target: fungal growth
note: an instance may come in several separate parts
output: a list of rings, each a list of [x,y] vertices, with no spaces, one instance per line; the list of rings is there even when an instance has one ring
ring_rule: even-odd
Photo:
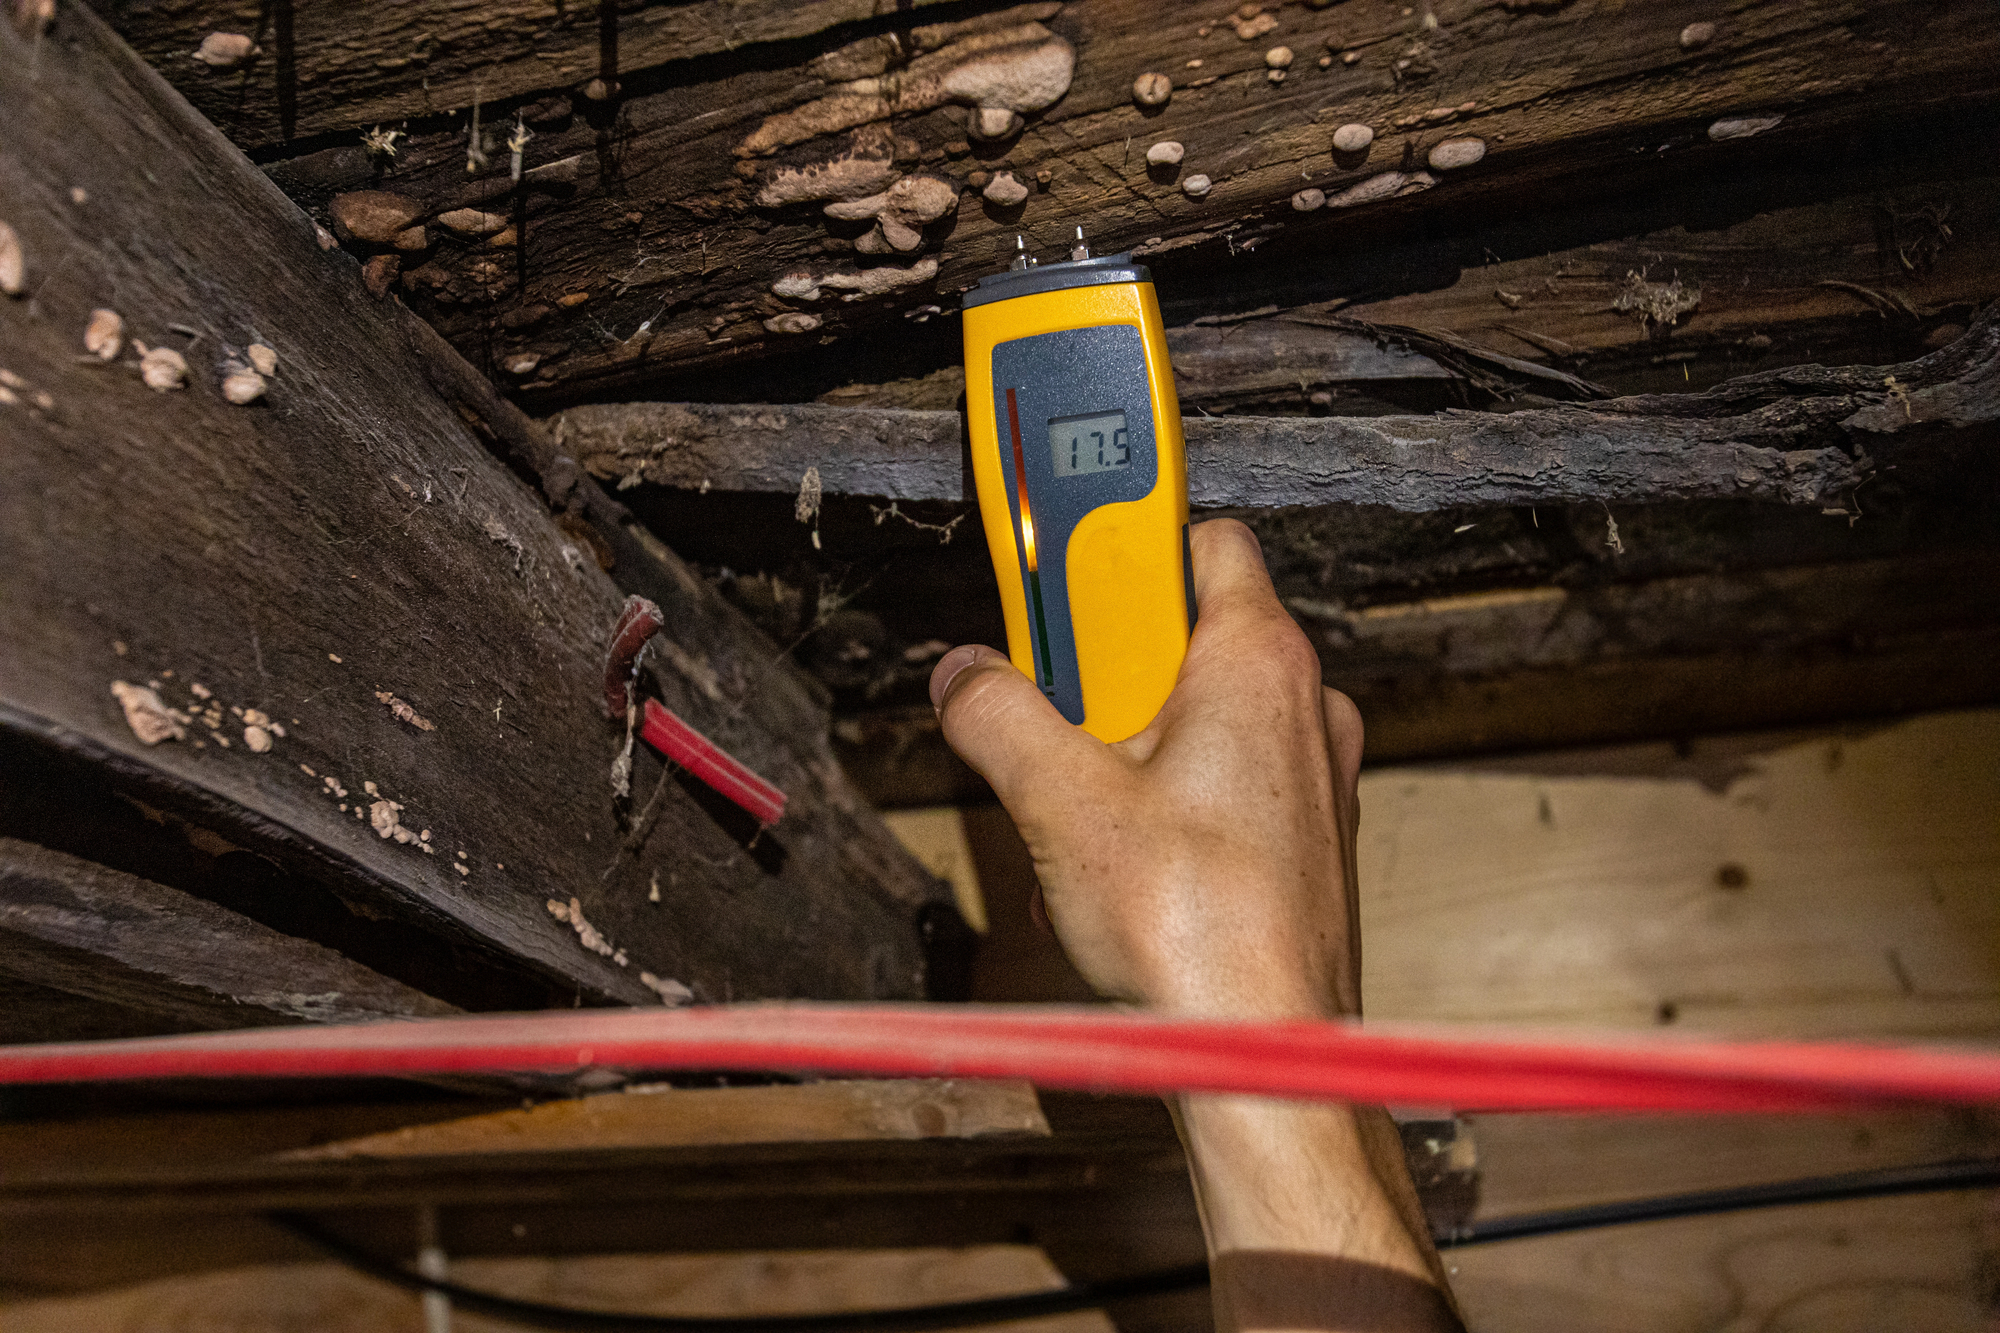
[[[1134,82],[1132,90],[1133,99],[1138,105],[1150,107],[1166,104],[1172,96],[1172,83],[1168,76],[1155,72],[1149,72],[1139,76]]]
[[[1309,188],[1296,192],[1291,199],[1291,205],[1296,211],[1307,212],[1317,210],[1326,204],[1326,194],[1317,188]]]
[[[1684,282],[1678,275],[1669,283],[1651,282],[1643,271],[1628,272],[1623,288],[1613,302],[1614,311],[1635,315],[1647,329],[1675,325],[1680,317],[1698,307],[1703,296],[1698,282]]]
[[[223,70],[234,69],[261,52],[250,37],[242,34],[215,32],[205,37],[193,55],[193,59],[212,68]]]
[[[997,207],[1012,207],[1020,204],[1028,197],[1029,189],[1010,172],[1001,172],[992,177],[982,192],[983,198]]]
[[[180,353],[170,348],[161,347],[149,348],[142,342],[134,340],[132,348],[139,353],[142,381],[155,392],[166,393],[183,388],[188,372],[187,362]]]
[[[152,688],[134,685],[121,680],[112,682],[110,690],[122,708],[128,725],[137,739],[148,746],[156,745],[168,740],[180,740],[186,736],[185,716],[170,710]]]
[[[871,68],[881,71],[836,84],[827,94],[799,108],[769,117],[734,150],[741,157],[768,156],[784,148],[900,115],[920,113],[952,102],[975,109],[970,131],[1001,123],[983,112],[1006,113],[1008,127],[1018,115],[1045,110],[1068,92],[1074,74],[1075,52],[1069,43],[1036,21],[980,32],[975,21],[916,28],[910,38],[922,49],[937,44],[892,74],[879,41],[873,38],[827,57],[823,68],[844,73]]]
[[[823,211],[831,218],[849,221],[875,220],[876,229],[855,246],[862,253],[910,252],[922,245],[921,228],[957,210],[958,191],[952,184],[934,177],[912,176],[897,181],[885,191],[867,198],[827,204]]]
[[[424,214],[423,206],[415,200],[392,192],[367,190],[334,195],[329,204],[329,210],[337,229],[356,241],[380,244],[392,244],[397,235],[413,225]]]
[[[1427,157],[1428,165],[1437,170],[1453,170],[1471,166],[1483,159],[1486,149],[1484,141],[1478,138],[1466,137],[1445,140],[1433,147]]]
[[[1209,177],[1203,174],[1196,174],[1187,177],[1181,183],[1181,187],[1185,194],[1192,198],[1200,198],[1205,196],[1211,191],[1212,183]]]
[[[1162,141],[1153,145],[1147,150],[1146,159],[1150,166],[1162,167],[1179,165],[1184,160],[1185,152],[1184,146],[1177,141]]]
[[[1712,141],[1723,141],[1756,136],[1776,127],[1785,118],[1781,113],[1767,116],[1723,119],[1712,123],[1707,132]]]
[[[84,335],[85,350],[106,362],[116,359],[123,345],[123,319],[115,310],[100,308],[93,310]]]
[[[0,221],[0,293],[11,297],[20,295],[24,287],[25,273],[25,256],[17,234],[8,222]]]
[[[1406,173],[1392,171],[1373,176],[1327,199],[1328,208],[1345,208],[1416,193],[1429,189],[1436,184],[1436,179],[1426,172]]]
[[[1367,149],[1373,143],[1374,131],[1368,125],[1357,123],[1349,123],[1336,130],[1332,138],[1332,146],[1335,151],[1342,153],[1358,153]]]

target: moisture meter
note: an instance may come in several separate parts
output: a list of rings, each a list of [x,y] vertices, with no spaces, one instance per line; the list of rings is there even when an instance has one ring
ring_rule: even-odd
[[[1021,254],[1008,271],[983,278],[963,298],[967,414],[976,491],[1002,602],[1010,657],[1067,719],[1105,742],[1121,741],[1149,725],[1175,684],[1195,619],[1184,442],[1161,318],[1148,270],[1126,254],[1091,258],[1080,231],[1069,261],[1038,265]]]

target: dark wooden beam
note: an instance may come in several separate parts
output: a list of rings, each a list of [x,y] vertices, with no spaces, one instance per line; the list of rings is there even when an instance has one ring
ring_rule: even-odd
[[[14,839],[0,837],[0,975],[127,1013],[124,1036],[251,1026],[443,1015],[460,1011],[310,941],[292,938],[191,895]],[[8,1041],[46,1041],[98,1035],[93,1031],[67,1030],[37,1005],[9,1004],[0,1025]]]
[[[1131,3],[954,7],[935,24],[921,11],[831,29],[848,11],[828,1],[787,16],[783,5],[749,6],[724,53],[702,26],[711,6],[650,7],[617,15],[615,41],[512,5],[476,34],[434,4],[399,10],[380,38],[366,18],[300,15],[258,37],[266,53],[228,71],[189,58],[204,29],[241,27],[221,5],[123,10],[124,32],[326,221],[334,195],[381,188],[406,197],[426,228],[418,249],[356,239],[357,253],[395,253],[404,290],[460,349],[547,404],[630,392],[663,376],[884,343],[920,359],[936,328],[906,322],[1002,264],[1017,231],[1049,253],[1082,221],[1102,250],[1134,248],[1156,265],[1165,288],[1221,305],[1231,292],[1295,292],[1306,279],[1347,298],[1395,296],[1436,284],[1406,265],[1413,239],[1480,233],[1500,217],[1559,231],[1548,219],[1614,198],[1680,199],[1682,223],[1732,175],[1824,168],[1828,180],[1939,137],[1967,145],[1947,174],[1965,175],[1991,137],[2000,43],[1981,4],[1750,4],[1720,21],[1692,6],[1529,5],[1468,0],[1406,15],[1394,0],[1352,0],[1336,12],[1276,4],[1248,40],[1210,10]],[[863,194],[901,176],[939,180],[955,205],[906,252],[865,254],[872,222],[829,219],[795,176],[849,156],[877,164]],[[967,129],[979,101],[1022,104],[1026,126],[985,142]],[[1444,170],[1430,160],[1446,139],[1477,139],[1485,153],[1476,164]],[[466,207],[511,221],[498,248],[485,224],[455,230],[435,219]],[[1330,136],[1343,123],[1368,124],[1377,136],[1368,151],[1334,155]],[[1164,107],[1135,105],[1133,80],[1153,71],[1177,85]],[[534,131],[517,189],[505,144],[519,112]],[[1144,149],[1165,139],[1187,146],[1177,170],[1149,169]],[[1001,171],[1028,187],[1021,203],[987,201],[981,191]],[[1649,229],[1623,227],[1509,253],[1508,259]],[[487,147],[467,177],[472,105],[479,96]],[[1264,52],[1282,43],[1296,56],[1282,83],[1270,82]],[[376,127],[407,130],[393,156],[361,142]],[[1300,212],[1293,197],[1307,188],[1351,205]],[[1696,19],[1715,24],[1707,41],[1680,38]],[[1181,187],[1198,174],[1214,182],[1199,198]],[[1477,243],[1450,268],[1481,262]],[[673,27],[680,45],[647,41]]]
[[[642,971],[708,998],[922,995],[928,933],[950,896],[899,848],[838,771],[815,724],[825,697],[783,663],[781,652],[674,560],[398,304],[369,296],[349,257],[321,249],[311,222],[83,7],[65,7],[39,42],[0,27],[0,169],[12,184],[4,207],[25,261],[22,293],[0,302],[9,447],[0,458],[0,561],[10,572],[0,611],[0,728],[12,757],[0,805],[32,804],[36,782],[79,772],[288,880],[364,928],[385,923],[459,962],[431,970],[445,1000],[462,984],[491,1003],[659,1002]],[[648,687],[791,795],[787,819],[760,838],[727,807],[640,754],[629,801],[610,785],[625,729],[602,716],[603,645],[623,595],[601,566],[661,593],[672,618]],[[85,352],[96,309],[117,310],[126,351],[107,359]],[[224,391],[244,388],[253,345],[275,351],[261,397],[239,406]],[[181,361],[154,391],[132,361],[139,342]],[[577,900],[605,949],[544,905]],[[497,450],[542,484],[545,502],[494,456]],[[286,911],[285,895],[265,895],[257,910]]]
[[[1369,504],[1414,513],[1467,505],[1642,503],[1704,499],[1762,500],[1819,508],[1843,506],[1882,463],[1915,465],[1929,448],[1988,447],[2000,412],[2000,306],[1955,343],[1918,361],[1883,367],[1797,368],[1746,375],[1701,394],[1649,396],[1497,414],[1451,413],[1417,417],[1185,418],[1191,501],[1205,508]],[[696,489],[796,492],[808,468],[816,468],[824,492],[906,500],[968,499],[958,414],[810,405],[722,406],[707,404],[604,403],[571,408],[555,419],[554,432],[596,477]],[[1349,336],[1396,336],[1329,315]]]
[[[2000,681],[1989,666],[2000,651],[2000,555],[1960,549],[1929,556],[1615,582],[1591,588],[1516,588],[1360,606],[1295,595],[1285,600],[1321,654],[1325,681],[1356,700],[1366,725],[1366,761],[1381,763],[1572,747],[1904,714],[2000,701]],[[984,783],[950,752],[927,705],[856,706],[835,723],[843,764],[880,804],[918,806],[992,799]],[[1266,535],[1267,546],[1282,553],[1283,536]]]

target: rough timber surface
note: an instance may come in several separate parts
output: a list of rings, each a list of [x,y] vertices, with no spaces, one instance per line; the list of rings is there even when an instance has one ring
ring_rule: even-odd
[[[1266,6],[1276,26],[1246,41],[1215,7],[1098,0],[1018,6],[950,5],[811,32],[830,4],[781,21],[782,4],[743,6],[742,46],[671,62],[637,42],[649,19],[694,18],[711,6],[650,6],[617,14],[618,38],[577,66],[577,27],[508,5],[470,45],[419,42],[417,32],[459,32],[464,21],[433,0],[377,40],[358,23],[321,79],[307,80],[340,19],[300,14],[293,36],[262,35],[266,53],[239,70],[213,71],[188,58],[189,42],[204,28],[257,29],[248,5],[128,8],[119,19],[135,44],[265,158],[289,194],[318,210],[337,194],[375,187],[408,196],[425,218],[472,206],[513,220],[512,247],[430,226],[425,248],[403,253],[404,287],[425,315],[476,362],[513,367],[526,399],[550,405],[636,391],[660,377],[879,342],[918,348],[932,328],[906,322],[1001,264],[1018,231],[1049,255],[1084,221],[1100,250],[1136,249],[1169,285],[1277,286],[1422,234],[1589,207],[1618,194],[1696,200],[1728,173],[1784,170],[1814,155],[1836,174],[1860,157],[1901,155],[1914,142],[1962,136],[1975,157],[2000,94],[2000,36],[1979,0],[1739,4],[1723,16],[1697,6],[1455,0],[1406,13],[1396,0]],[[783,175],[856,155],[944,183],[957,202],[908,252],[857,252],[869,226],[823,217],[819,200],[759,203]],[[1028,24],[1075,53],[1064,94],[1010,138],[972,142],[964,106],[921,94],[929,74],[973,69],[978,38]],[[468,182],[469,65],[479,66],[489,151]],[[866,278],[869,292],[779,295],[773,284],[793,274]],[[369,88],[394,86],[406,106],[430,79],[433,101],[406,124],[387,120]],[[1449,138],[1480,139],[1483,159],[1448,171],[1430,167],[1430,153]],[[1379,197],[1301,213],[1291,199],[1304,188],[1335,197],[1368,182]],[[522,188],[514,189],[505,141],[518,111],[530,112]],[[1176,86],[1165,107],[1134,106],[1134,78],[1164,72]],[[1367,152],[1335,158],[1330,135],[1350,121],[1376,132]],[[1005,170],[1030,189],[1015,205],[985,200],[986,177]],[[281,144],[280,98],[287,87],[312,135]],[[1178,172],[1148,168],[1144,149],[1164,139],[1187,146]],[[598,102],[579,93],[612,57],[621,92]],[[392,159],[360,142],[377,125],[408,130]],[[1282,43],[1297,54],[1282,84],[1268,81],[1263,51]],[[1696,19],[1716,23],[1712,41],[1683,47],[1679,34]],[[1215,184],[1199,199],[1180,187],[1198,173]]]
[[[122,1016],[118,1036],[305,1022],[358,1021],[451,1014],[459,1011],[307,940],[292,938],[191,895],[11,838],[0,838],[0,974],[15,982],[38,985]],[[110,1035],[99,1030],[68,1030],[41,1005],[26,1002],[0,1008],[0,1032],[8,1041],[42,1041]]]
[[[395,303],[371,298],[350,258],[317,245],[313,224],[88,13],[65,5],[38,47],[0,27],[0,209],[26,255],[23,294],[0,302],[0,361],[9,375],[0,466],[0,714],[11,756],[40,755],[48,768],[15,767],[11,784],[77,764],[204,846],[239,851],[344,904],[360,928],[393,925],[457,952],[434,976],[442,993],[483,970],[516,977],[508,1002],[658,1002],[640,970],[683,983],[699,998],[920,996],[925,980],[919,915],[946,897],[858,801],[796,710],[762,718],[756,685],[777,669],[771,644],[710,599],[708,618],[668,626],[689,639],[658,683],[669,702],[791,794],[788,819],[746,851],[750,832],[641,754],[631,810],[614,808],[608,772],[624,733],[602,717],[601,658],[621,597],[574,522],[563,528],[479,440],[465,394],[441,396],[434,337]],[[84,357],[83,331],[97,307],[120,311],[126,340],[180,351],[190,371],[184,388],[157,394],[142,384],[129,350],[115,364]],[[234,407],[219,392],[222,362],[254,341],[275,349],[278,364],[261,401]],[[111,688],[154,688],[184,734],[149,746],[132,730]],[[617,956],[594,951],[544,903],[574,899]]]
[[[1874,472],[1874,453],[1895,465],[1972,427],[1986,445],[2000,416],[2000,306],[1957,342],[1919,362],[1883,367],[1805,367],[1747,375],[1699,395],[1657,395],[1497,414],[1465,412],[1373,418],[1186,418],[1190,500],[1206,508],[1370,504],[1416,513],[1458,506],[1742,499],[1818,507],[1839,506]],[[698,489],[792,492],[813,466],[825,492],[907,500],[967,500],[958,414],[808,405],[606,404],[573,407],[558,418],[554,430],[594,476]]]

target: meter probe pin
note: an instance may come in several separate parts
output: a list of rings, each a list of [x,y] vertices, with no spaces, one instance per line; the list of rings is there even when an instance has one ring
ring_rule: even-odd
[[[1027,269],[1033,262],[1026,253],[1025,238],[1017,233],[1016,242],[1016,253],[1009,267],[1010,271],[1018,271]]]
[[[1075,229],[1075,245],[1071,248],[1069,257],[1072,262],[1087,260],[1091,258],[1091,251],[1085,241],[1082,227],[1078,224]]]

